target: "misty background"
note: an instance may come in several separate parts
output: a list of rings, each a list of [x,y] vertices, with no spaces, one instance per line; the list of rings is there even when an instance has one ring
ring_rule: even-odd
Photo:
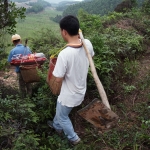
[[[82,0],[44,0],[50,3],[58,3],[64,1],[68,2],[67,1],[69,2],[76,1],[84,1]]]

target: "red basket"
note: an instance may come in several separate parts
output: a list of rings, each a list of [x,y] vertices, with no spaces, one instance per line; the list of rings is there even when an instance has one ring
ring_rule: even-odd
[[[48,74],[48,80],[50,80],[51,79],[53,70],[54,70],[57,59],[57,57],[55,57],[51,59],[50,60]]]
[[[18,66],[20,66],[22,64],[23,65],[27,65],[38,64],[42,65],[46,60],[46,58],[44,57],[40,58],[30,59],[21,59],[23,60],[19,59],[13,60],[11,61],[11,65]]]
[[[56,82],[56,78],[55,75],[54,77],[52,73],[55,67],[55,66],[57,59],[55,56],[54,58],[50,59],[49,68],[47,78],[47,82],[50,88],[51,92],[55,95],[59,95],[61,89],[62,83],[63,82]]]

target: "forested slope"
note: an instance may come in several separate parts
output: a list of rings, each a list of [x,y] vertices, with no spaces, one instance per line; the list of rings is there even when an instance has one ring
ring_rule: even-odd
[[[65,11],[64,9],[63,16],[64,16],[68,14],[72,14],[77,15],[78,10],[81,9],[85,10],[86,11],[91,14],[98,14],[103,15],[108,14],[108,13],[113,11],[117,5],[123,1],[124,0],[92,0],[85,2],[84,1],[80,3],[73,5],[69,6]],[[135,2],[137,3],[140,7],[143,2],[143,0],[125,0],[129,3],[133,3]]]
[[[68,14],[70,14],[77,15],[79,9],[82,9],[86,11],[91,14],[97,14],[104,15],[108,13],[109,12],[113,11],[114,9],[122,0],[93,0],[86,2],[82,2],[78,4],[72,5],[66,8],[68,9],[64,10],[63,15],[64,16]]]
[[[124,0],[87,0],[89,1],[85,1],[72,5],[71,5],[67,7],[66,6],[63,12],[61,17],[61,15],[59,15],[54,18],[50,18],[54,21],[59,22],[60,18],[64,16],[69,14],[77,16],[79,10],[82,9],[90,14],[97,14],[102,16],[107,14],[111,12],[116,8],[118,4],[122,3]],[[137,5],[138,7],[142,5],[143,1],[144,0],[125,0],[125,5],[124,7],[129,7],[130,9],[134,6]],[[63,6],[60,6],[58,9],[57,7],[58,11],[60,7],[62,11],[63,10]],[[122,9],[123,10],[124,8],[122,8]]]

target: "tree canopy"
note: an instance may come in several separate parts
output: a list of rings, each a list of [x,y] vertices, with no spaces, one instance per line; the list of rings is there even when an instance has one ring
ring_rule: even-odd
[[[63,16],[70,14],[75,15],[77,15],[78,11],[80,8],[86,11],[90,14],[97,14],[104,15],[108,14],[108,13],[113,11],[117,5],[121,3],[124,0],[84,0],[84,1],[77,4],[71,5],[66,8],[63,12]],[[131,3],[135,2],[141,6],[143,2],[143,0],[128,0],[132,2]]]
[[[30,2],[29,4],[31,7],[27,9],[27,11],[25,12],[29,13],[33,12],[36,13],[40,12],[44,10],[44,8],[49,7],[52,5],[50,3],[43,0],[39,0],[36,2]]]

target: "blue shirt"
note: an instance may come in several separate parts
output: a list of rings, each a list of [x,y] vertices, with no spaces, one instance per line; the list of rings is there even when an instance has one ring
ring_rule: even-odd
[[[32,53],[30,49],[28,48],[30,47],[26,47],[22,44],[17,44],[16,47],[11,50],[9,55],[8,58],[8,62],[11,62],[13,55],[21,54],[24,55],[22,56],[27,55]],[[19,66],[16,66],[16,72],[17,72],[21,71],[19,70]]]

